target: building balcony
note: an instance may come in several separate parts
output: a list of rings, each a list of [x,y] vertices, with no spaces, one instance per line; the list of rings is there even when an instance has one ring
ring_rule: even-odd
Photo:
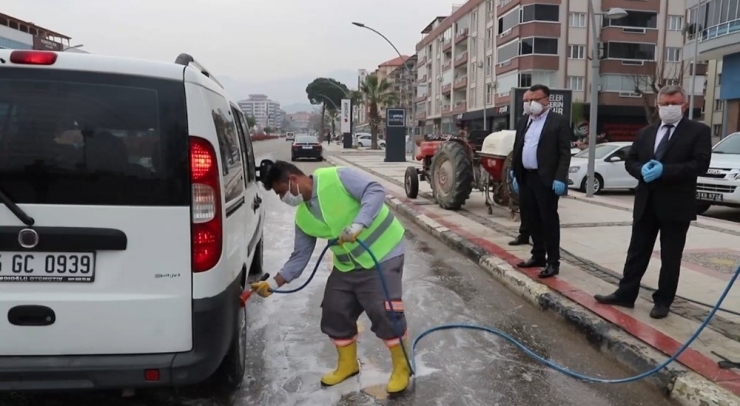
[[[556,55],[523,55],[503,62],[497,63],[495,67],[495,74],[499,75],[516,70],[533,70],[556,71],[560,70],[560,57]]]
[[[469,34],[469,30],[470,29],[466,28],[456,33],[455,40],[455,44],[458,44],[467,39]]]
[[[468,83],[467,78],[467,76],[462,76],[455,79],[453,87],[456,90],[463,88],[466,88]]]
[[[451,93],[452,88],[452,84],[447,84],[442,86],[441,91],[442,94],[447,94]]]
[[[418,82],[423,83],[427,82],[427,76],[426,74],[424,75],[420,78]]]
[[[454,61],[455,68],[456,67],[457,67],[468,62],[468,52],[464,52],[456,57]]]
[[[655,61],[629,60],[607,59],[601,59],[601,74],[616,74],[642,76],[654,76],[658,71]],[[672,74],[675,72],[666,72],[666,74]],[[675,73],[680,73],[680,71]]]
[[[448,70],[452,67],[453,61],[448,61],[448,62],[443,64],[442,66],[442,70],[443,72]]]
[[[452,48],[452,40],[450,39],[448,39],[442,43],[442,48],[443,52],[446,52]]]
[[[629,10],[640,11],[652,11],[657,13],[661,12],[661,1],[636,1],[614,0],[602,0],[601,5],[601,9],[605,10],[609,10],[611,8],[624,8]]]
[[[415,98],[415,102],[422,102],[427,100],[428,98],[428,94],[424,94]]]
[[[659,43],[659,31],[656,29],[649,29],[633,27],[605,27],[601,33],[601,38],[603,42],[643,43]]]
[[[453,113],[463,113],[467,111],[467,102],[465,101],[458,101],[460,102],[456,102],[453,109]]]
[[[443,115],[452,113],[452,106],[450,105],[443,105],[441,109],[441,114]]]
[[[425,55],[424,57],[420,59],[417,63],[417,66],[421,66],[426,64],[428,60],[428,59]]]
[[[417,112],[415,116],[416,119],[421,120],[426,119],[427,115],[428,114],[424,111],[420,112]]]
[[[701,32],[699,38],[698,49],[695,50],[695,40],[686,43],[683,48],[683,56],[684,60],[688,60],[692,59],[695,51],[699,59],[710,60],[716,59],[721,60],[724,56],[737,53],[740,53],[740,21],[735,20],[712,27]]]

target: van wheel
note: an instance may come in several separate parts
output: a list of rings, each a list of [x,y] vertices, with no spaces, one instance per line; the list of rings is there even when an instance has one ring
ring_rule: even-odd
[[[247,326],[246,306],[243,307],[239,306],[235,312],[236,316],[231,344],[227,353],[214,375],[215,381],[225,389],[229,391],[233,391],[241,386],[246,369]]]
[[[263,264],[264,254],[263,256],[264,247],[263,240],[260,240],[256,247],[255,252],[252,263],[249,269],[249,275],[258,275],[264,272],[263,268]]]

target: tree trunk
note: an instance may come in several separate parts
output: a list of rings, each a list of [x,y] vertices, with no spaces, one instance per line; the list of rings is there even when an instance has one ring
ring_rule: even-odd
[[[370,106],[369,116],[370,114],[371,138],[371,149],[375,150],[378,149],[378,145],[379,115],[377,103],[372,103]]]
[[[325,133],[325,119],[326,107],[325,103],[322,103],[321,112],[320,129],[318,138],[320,142]]]
[[[333,137],[335,133],[336,127],[336,121],[334,117],[332,117],[331,126],[331,132],[328,136],[329,139],[327,141],[329,144],[331,141],[331,137]]]

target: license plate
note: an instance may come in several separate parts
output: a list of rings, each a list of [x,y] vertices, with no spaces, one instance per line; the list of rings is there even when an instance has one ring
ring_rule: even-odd
[[[313,149],[313,147],[311,146],[304,146],[301,148],[306,149]]]
[[[723,194],[719,193],[697,192],[696,194],[696,198],[700,200],[711,201],[723,201]]]
[[[88,283],[94,281],[95,267],[95,253],[53,253],[31,252],[0,252],[0,282],[78,282]]]

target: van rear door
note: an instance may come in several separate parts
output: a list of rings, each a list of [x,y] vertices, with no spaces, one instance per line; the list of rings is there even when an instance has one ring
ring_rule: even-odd
[[[47,355],[130,354],[184,352],[192,348],[190,198],[187,118],[183,80],[57,69],[53,68],[3,68],[0,92],[0,189],[36,222],[31,226],[24,224],[6,207],[0,204],[0,315],[0,356]]]

